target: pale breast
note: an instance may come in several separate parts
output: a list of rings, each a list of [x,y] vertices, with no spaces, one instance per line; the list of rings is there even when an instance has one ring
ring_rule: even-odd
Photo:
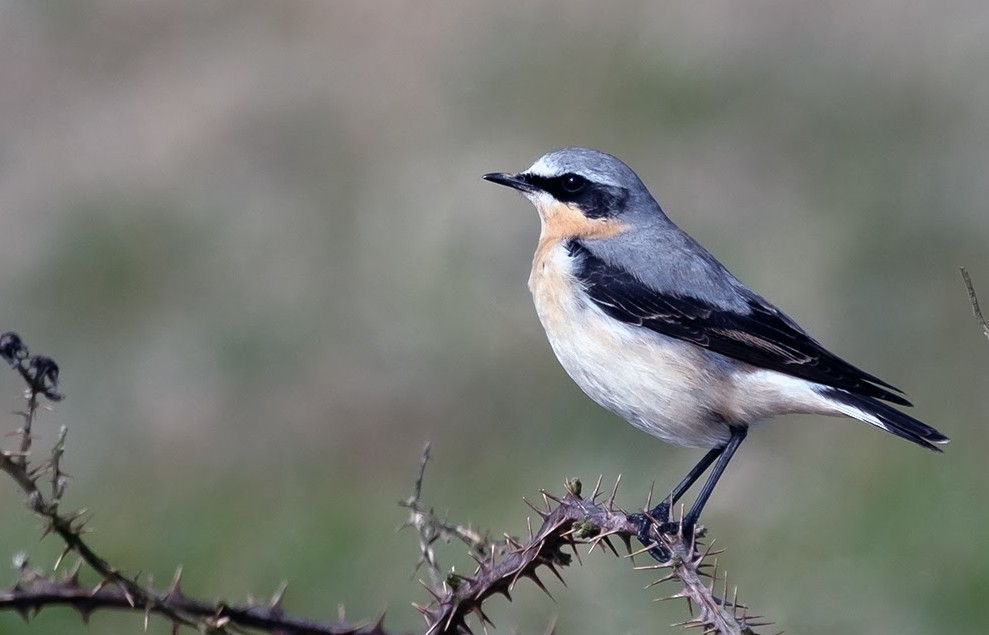
[[[705,359],[707,352],[693,345],[637,327],[620,323],[607,316],[579,291],[578,282],[571,273],[573,264],[570,255],[561,241],[543,238],[537,249],[529,282],[537,313],[557,358],[574,381],[597,403],[622,417],[637,427],[670,443],[695,447],[711,447],[723,444],[729,436],[729,430],[720,414],[719,389],[727,381],[718,366]]]

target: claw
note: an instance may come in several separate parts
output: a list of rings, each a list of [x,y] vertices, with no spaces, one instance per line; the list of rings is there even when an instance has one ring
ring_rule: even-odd
[[[648,516],[652,517],[658,524],[667,524],[670,520],[671,501],[667,498],[662,501],[654,507],[648,512]]]
[[[662,530],[662,525],[658,525],[651,513],[637,513],[628,515],[628,519],[636,528],[636,538],[646,547],[645,551],[655,560],[660,563],[668,563],[672,558],[672,554],[667,548],[650,537],[650,529],[656,527],[662,533],[669,533]],[[637,554],[642,552],[634,552]]]

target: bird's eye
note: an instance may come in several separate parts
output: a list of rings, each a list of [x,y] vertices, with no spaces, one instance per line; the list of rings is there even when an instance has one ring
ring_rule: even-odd
[[[564,176],[563,175],[561,185],[563,190],[569,193],[577,193],[585,187],[587,183],[586,179],[576,174],[568,174]]]

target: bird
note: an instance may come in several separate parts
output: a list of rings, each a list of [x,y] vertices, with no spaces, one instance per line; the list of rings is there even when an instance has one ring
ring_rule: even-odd
[[[898,388],[850,364],[825,348],[782,311],[743,284],[711,254],[670,219],[636,173],[617,157],[589,148],[569,147],[549,152],[520,173],[487,173],[481,178],[516,190],[536,207],[541,227],[528,282],[538,316],[553,352],[571,379],[595,402],[641,430],[671,444],[708,450],[704,456],[649,514],[649,518],[690,535],[720,478],[751,428],[778,415],[799,413],[847,417],[861,421],[933,451],[950,440],[943,433],[894,407],[912,405]],[[676,523],[669,523],[669,510],[710,467],[709,475],[689,511]]]

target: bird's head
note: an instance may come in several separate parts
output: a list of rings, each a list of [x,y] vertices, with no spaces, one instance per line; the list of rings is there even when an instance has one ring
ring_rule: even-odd
[[[570,147],[545,154],[527,169],[516,174],[490,173],[483,176],[486,180],[516,189],[534,204],[541,218],[544,233],[548,232],[558,236],[610,236],[647,223],[666,220],[658,205],[634,171],[614,156],[589,148]]]

